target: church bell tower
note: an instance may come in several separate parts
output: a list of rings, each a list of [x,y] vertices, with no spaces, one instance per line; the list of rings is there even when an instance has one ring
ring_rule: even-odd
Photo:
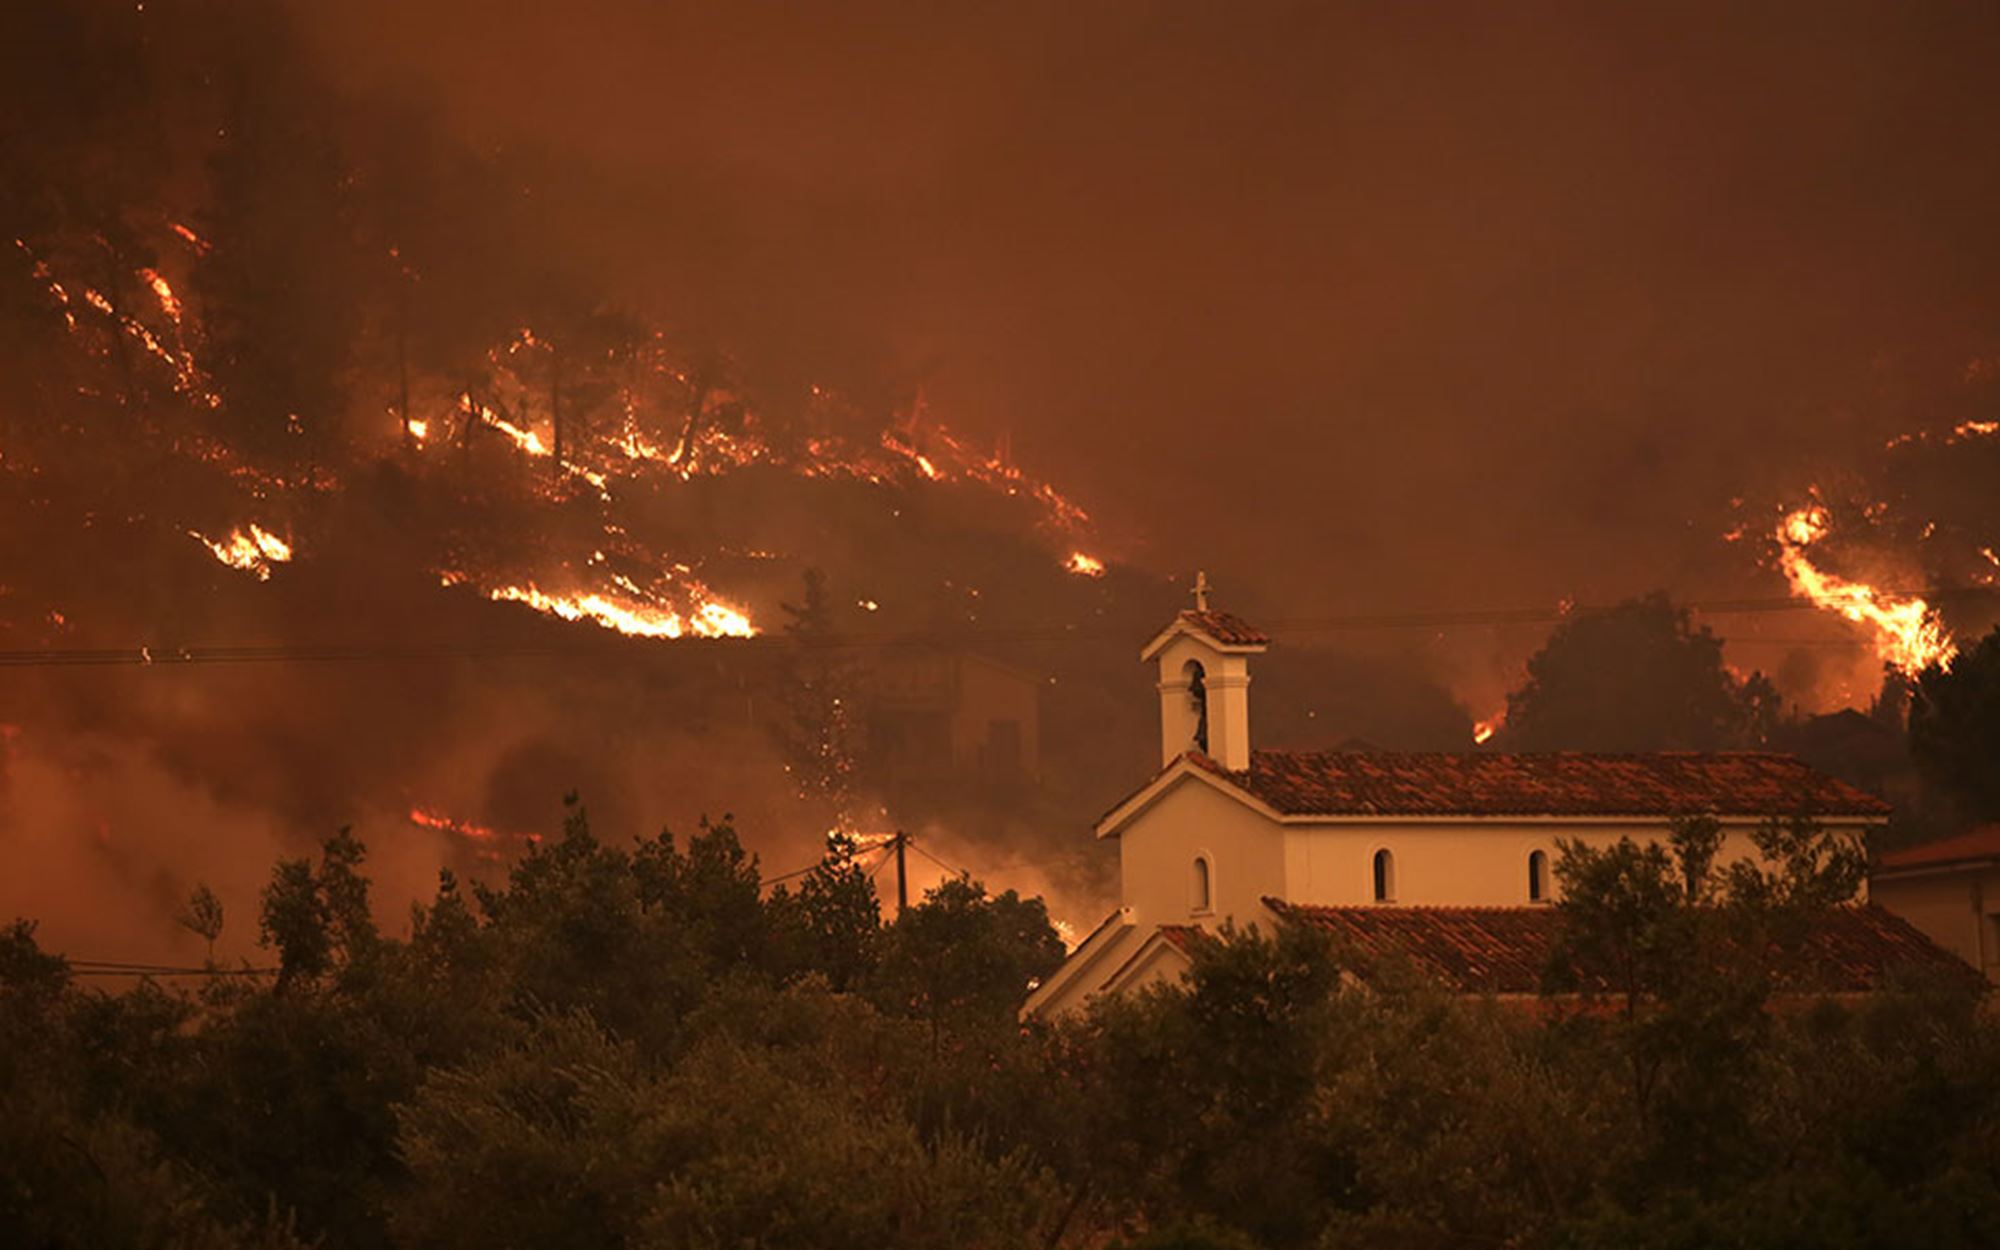
[[[1198,573],[1194,588],[1195,608],[1183,611],[1142,651],[1141,661],[1157,663],[1161,718],[1162,767],[1189,751],[1200,752],[1231,771],[1248,769],[1250,757],[1248,694],[1250,679],[1248,657],[1265,651],[1270,640],[1263,632],[1239,618],[1209,607],[1210,588],[1205,575]]]

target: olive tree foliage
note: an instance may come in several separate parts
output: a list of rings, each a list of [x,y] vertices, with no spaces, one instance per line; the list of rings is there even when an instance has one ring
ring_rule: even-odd
[[[975,880],[956,878],[940,883],[884,933],[879,961],[869,984],[869,995],[887,1011],[910,1014],[928,1023],[935,1039],[949,1032],[1008,1022],[1033,983],[1055,971],[1066,954],[1041,898],[1022,899],[1012,890],[991,897]]]
[[[837,1018],[852,1008],[816,990],[792,1008],[820,1016],[805,1046],[770,1045],[738,1026],[709,1034],[668,1071],[654,1068],[582,1014],[538,1018],[520,1043],[468,1067],[437,1072],[401,1112],[401,1148],[414,1180],[397,1206],[392,1225],[408,1245],[477,1247],[606,1246],[754,1246],[871,1250],[884,1245],[923,1247],[1008,1247],[1031,1243],[1044,1207],[1042,1179],[1026,1160],[989,1157],[959,1137],[920,1141],[865,1056],[833,1043],[861,1022]]]
[[[368,904],[369,882],[360,870],[366,856],[365,846],[346,827],[325,842],[318,866],[306,858],[279,861],[263,894],[259,943],[277,949],[280,958],[279,987],[283,989],[326,976],[339,965],[364,956],[378,937]]]
[[[369,920],[365,849],[350,832],[275,870],[260,918],[282,971],[184,990],[85,983],[19,923],[0,938],[0,1244],[258,1247],[982,1247],[1476,1247],[1995,1245],[2000,1233],[2000,1034],[1964,978],[1899,986],[1858,1004],[1803,999],[1797,953],[1857,880],[1855,848],[1804,820],[1757,830],[1760,863],[1732,859],[1713,820],[1684,820],[1663,844],[1570,848],[1546,993],[1537,1003],[1469,1001],[1378,952],[1352,951],[1309,925],[1224,930],[1191,942],[1186,976],[1054,1022],[1018,1022],[1021,993],[1062,956],[1041,902],[951,880],[883,927],[866,876],[839,854],[786,890],[769,889],[726,819],[685,837],[602,838],[573,801],[560,831],[485,884],[445,874],[401,936]]]
[[[1691,1181],[1709,1171],[1745,1166],[1756,1138],[1745,1119],[1768,1072],[1774,994],[1816,990],[1805,956],[1808,939],[1830,910],[1855,898],[1865,877],[1866,856],[1856,836],[1822,827],[1809,818],[1769,819],[1750,833],[1757,855],[1722,861],[1726,830],[1712,815],[1676,818],[1666,844],[1624,838],[1606,848],[1565,840],[1556,869],[1562,889],[1556,908],[1563,923],[1548,960],[1547,981],[1551,993],[1579,996],[1584,1009],[1569,1021],[1573,1035],[1601,1048],[1622,1074],[1624,1109],[1640,1139],[1656,1143],[1634,1166]],[[1589,1005],[1606,998],[1617,1008],[1609,1018]]]

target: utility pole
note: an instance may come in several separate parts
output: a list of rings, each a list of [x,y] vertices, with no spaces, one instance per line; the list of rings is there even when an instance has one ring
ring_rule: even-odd
[[[893,843],[895,854],[899,921],[907,909],[906,847],[908,835],[899,829],[894,836]]]

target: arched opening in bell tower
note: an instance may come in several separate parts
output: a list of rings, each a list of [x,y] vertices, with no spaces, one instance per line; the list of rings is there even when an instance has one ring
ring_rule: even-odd
[[[1205,669],[1200,662],[1190,659],[1183,667],[1183,676],[1186,682],[1190,708],[1195,722],[1193,741],[1197,749],[1206,754],[1209,750],[1209,735],[1208,704]]]

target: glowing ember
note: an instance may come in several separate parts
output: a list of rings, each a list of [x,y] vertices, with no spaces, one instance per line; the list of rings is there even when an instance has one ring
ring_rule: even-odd
[[[628,425],[612,444],[627,458],[633,460],[645,460],[674,463],[679,460],[682,449],[678,448],[670,454],[648,441],[635,429]]]
[[[1957,648],[1933,609],[1920,597],[1900,596],[1823,571],[1812,562],[1806,551],[1828,533],[1831,520],[1825,508],[1815,503],[1786,514],[1775,533],[1781,565],[1794,594],[1874,630],[1876,652],[1884,662],[1911,677],[1931,666],[1948,667]]]
[[[414,807],[408,812],[408,819],[418,826],[452,833],[459,836],[482,841],[495,839],[500,836],[497,831],[489,827],[459,820],[437,813]]]
[[[542,442],[538,434],[515,424],[502,417],[490,406],[476,403],[468,392],[460,395],[460,411],[476,416],[481,424],[505,434],[523,452],[536,456],[546,456],[551,454],[550,448]]]
[[[140,275],[154,292],[164,313],[177,324],[181,321],[183,312],[181,302],[166,279],[156,271],[151,269],[140,269]]]
[[[524,603],[540,611],[571,621],[588,620],[630,636],[675,639],[692,634],[701,637],[751,637],[756,632],[748,617],[737,609],[716,601],[704,602],[685,616],[677,611],[649,603],[623,602],[595,592],[563,596],[548,594],[532,584],[500,587],[486,593],[495,601]]]
[[[1094,578],[1104,576],[1105,566],[1102,561],[1081,551],[1075,551],[1070,554],[1063,566],[1070,573]]]
[[[413,806],[407,814],[408,820],[416,826],[450,834],[480,845],[477,855],[482,861],[499,862],[502,852],[492,844],[503,840],[517,841],[533,845],[540,842],[540,835],[531,833],[519,834],[507,834],[490,827],[458,819],[433,811]]]
[[[1504,713],[1496,713],[1489,718],[1475,722],[1473,729],[1473,739],[1476,744],[1484,744],[1493,738],[1503,722]]]
[[[523,451],[533,456],[545,456],[550,454],[549,448],[543,443],[535,432],[521,428],[503,419],[493,415],[489,411],[486,415],[487,424],[505,434]]]
[[[169,229],[186,243],[198,254],[205,255],[210,251],[210,244],[190,228],[180,222],[170,223]]]
[[[253,523],[245,530],[241,528],[235,529],[223,540],[214,540],[190,529],[189,534],[207,547],[217,560],[229,567],[251,573],[260,580],[268,580],[271,574],[271,565],[290,561],[293,553],[291,545],[273,533]]]
[[[412,438],[420,442],[428,438],[429,428],[429,422],[424,419],[411,419],[405,424]]]

